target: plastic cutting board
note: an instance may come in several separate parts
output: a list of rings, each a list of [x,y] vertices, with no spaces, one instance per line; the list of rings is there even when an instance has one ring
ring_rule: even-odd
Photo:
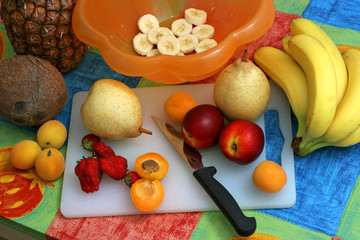
[[[143,127],[151,131],[152,135],[143,134],[136,138],[113,141],[102,139],[105,143],[113,148],[116,154],[127,158],[129,169],[134,170],[135,159],[142,154],[149,152],[157,152],[164,156],[169,162],[169,170],[162,182],[165,189],[165,196],[161,206],[151,212],[142,212],[133,205],[130,194],[130,189],[123,181],[116,181],[104,174],[98,192],[88,194],[82,191],[77,177],[74,172],[76,161],[90,154],[80,146],[82,137],[89,133],[82,121],[80,113],[80,108],[86,97],[88,92],[79,92],[74,95],[71,116],[61,202],[61,212],[67,218],[80,217],[106,216],[157,213],[185,212],[218,210],[217,206],[213,203],[211,199],[192,175],[192,171],[178,154],[153,122],[150,116],[155,115],[168,121],[168,119],[163,111],[163,104],[172,93],[179,91],[184,91],[192,95],[200,103],[213,103],[212,94],[214,84],[199,84],[195,85],[181,85],[133,89],[142,103],[143,121]],[[200,151],[203,157],[204,166],[214,166],[218,169],[215,178],[224,185],[233,196],[242,209],[289,208],[295,204],[296,198],[294,167],[294,156],[290,144],[292,139],[290,107],[287,99],[283,92],[275,84],[271,84],[271,98],[267,110],[277,110],[279,118],[279,127],[282,133],[284,140],[281,157],[281,164],[287,174],[287,184],[280,192],[273,194],[266,193],[259,190],[252,183],[251,174],[259,162],[266,159],[265,149],[256,161],[248,165],[242,166],[228,160],[224,157],[217,146],[212,148]],[[264,115],[255,122],[264,130]],[[180,129],[180,124],[174,125]],[[272,143],[266,141],[266,145]]]

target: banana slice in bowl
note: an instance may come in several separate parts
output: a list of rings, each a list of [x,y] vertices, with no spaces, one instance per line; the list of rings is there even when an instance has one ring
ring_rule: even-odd
[[[196,25],[200,25],[205,23],[207,19],[207,14],[205,11],[198,9],[193,8],[189,8],[185,10],[184,15],[185,19],[190,23]]]
[[[156,44],[158,44],[159,41],[162,37],[167,36],[172,36],[174,35],[172,31],[168,28],[164,27],[155,27],[150,30],[148,34],[148,39],[151,43]]]
[[[133,39],[133,45],[135,52],[142,56],[147,55],[148,52],[154,48],[154,45],[148,40],[148,36],[146,34],[142,33],[138,33]]]
[[[146,54],[146,57],[150,57],[154,56],[161,55],[160,51],[156,48],[151,50]]]
[[[180,51],[184,53],[184,54],[192,52],[197,46],[199,42],[197,37],[195,35],[191,34],[185,34],[187,35],[183,35],[178,38],[180,43]]]
[[[158,49],[161,54],[169,55],[173,55],[174,56],[179,54],[180,52],[180,43],[178,39],[174,36],[165,36],[161,38],[158,43],[157,46]]]
[[[191,33],[193,29],[193,25],[183,18],[181,18],[174,21],[171,26],[171,30],[174,34],[174,35],[178,37],[181,36]]]
[[[159,22],[157,18],[154,15],[150,14],[146,14],[142,16],[141,16],[138,21],[137,23],[138,27],[142,33],[146,34],[147,33],[152,29],[156,27],[159,27]]]
[[[205,39],[200,42],[199,43],[195,49],[196,53],[198,53],[203,52],[212,48],[216,46],[217,44],[216,40],[212,39]]]
[[[205,39],[209,39],[213,37],[215,31],[214,27],[208,24],[202,24],[204,25],[199,25],[193,28],[192,33],[196,36],[198,37],[199,41],[201,41]]]

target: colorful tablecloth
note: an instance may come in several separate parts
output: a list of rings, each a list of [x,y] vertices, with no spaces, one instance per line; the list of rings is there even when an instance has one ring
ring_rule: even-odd
[[[189,213],[159,214],[67,219],[59,212],[62,184],[62,178],[52,182],[43,182],[31,171],[13,173],[8,162],[8,155],[12,146],[23,139],[35,139],[37,128],[21,127],[11,124],[0,116],[0,217],[0,223],[11,227],[40,239],[50,238],[59,239],[189,239],[240,239],[220,211]],[[256,217],[258,226],[256,232],[250,239],[328,239],[337,238],[347,240],[360,239],[360,182],[359,178],[360,168],[360,144],[346,148],[323,148],[301,159],[295,156],[295,168],[297,199],[294,207],[282,209],[246,210],[244,214]],[[289,24],[292,18],[301,17],[313,20],[326,31],[340,48],[360,47],[360,0],[274,0],[276,11],[274,24],[264,36],[246,46],[251,57],[255,50],[262,46],[274,46],[281,49],[281,38],[289,33]],[[76,92],[88,90],[94,81],[104,78],[109,78],[121,81],[133,88],[140,87],[149,87],[161,85],[139,77],[128,77],[113,71],[105,62],[97,49],[91,47],[78,67],[63,75],[68,86],[68,102],[56,119],[69,126],[72,97]],[[29,207],[7,215],[1,212],[1,204],[14,204],[17,200],[16,191],[27,191],[21,201],[26,202]],[[15,55],[7,38],[5,29],[0,18],[0,60]],[[267,149],[267,154],[276,158],[279,154],[271,149]],[[215,76],[198,83],[215,81]],[[60,149],[66,156],[66,144]],[[8,193],[14,194],[12,198],[3,198]],[[297,121],[293,118],[294,132]]]

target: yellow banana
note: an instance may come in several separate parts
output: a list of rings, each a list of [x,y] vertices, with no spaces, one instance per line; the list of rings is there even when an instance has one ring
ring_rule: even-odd
[[[323,45],[315,38],[306,34],[301,34],[294,36],[289,40],[288,45],[292,56],[297,61],[304,71],[306,75],[308,84],[308,99],[307,122],[306,134],[302,136],[299,148],[300,150],[308,141],[321,136],[326,132],[332,121],[335,114],[337,102],[336,101],[336,86],[337,86],[334,67],[330,57]]]
[[[346,66],[348,75],[348,86],[343,98],[337,108],[334,119],[330,127],[322,138],[324,141],[335,142],[342,139],[357,128],[360,124],[360,69],[360,51],[353,49],[349,49],[341,53]]]
[[[348,73],[348,87],[342,100],[338,106],[333,120],[324,135],[318,138],[312,140],[300,151],[307,151],[307,148],[318,142],[324,141],[327,142],[336,142],[344,138],[360,126],[360,69],[360,51],[353,49],[348,49],[342,53],[342,56],[346,65]]]
[[[360,127],[359,127],[356,129],[351,133],[343,139],[340,140],[336,142],[330,143],[328,143],[332,146],[342,147],[346,147],[354,145],[360,142]]]
[[[338,106],[332,123],[330,127],[322,138],[324,141],[335,142],[342,139],[357,128],[360,124],[360,67],[360,51],[353,49],[348,49],[342,53],[343,59],[347,68],[348,76],[348,86],[344,96],[342,100]]]
[[[324,141],[316,143],[305,150],[304,152],[299,154],[300,157],[303,157],[318,149],[329,146],[344,147],[348,147],[356,144],[360,142],[360,127],[358,127],[358,128],[344,138],[336,142],[328,142]]]
[[[307,105],[307,97],[308,93],[306,76],[303,70],[291,56],[276,48],[272,47],[262,47],[255,52],[254,57],[255,63],[284,91],[288,99],[294,114],[298,121],[298,125],[297,136],[301,136],[305,133],[306,127]]]
[[[296,18],[291,21],[290,26],[290,30],[293,37],[299,34],[306,34],[310,35],[314,37],[322,43],[328,52],[332,61],[334,65],[337,82],[337,104],[339,104],[344,95],[347,88],[347,81],[348,83],[346,68],[345,64],[339,50],[328,34],[312,21],[304,18]]]
[[[283,48],[284,52],[290,55],[291,55],[290,51],[288,47],[288,42],[291,38],[291,36],[289,35],[287,35],[283,37],[281,41],[282,41]]]

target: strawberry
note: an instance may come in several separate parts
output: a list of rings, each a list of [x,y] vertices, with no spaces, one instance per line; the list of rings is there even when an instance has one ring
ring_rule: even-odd
[[[93,150],[95,155],[98,159],[104,158],[108,158],[116,155],[112,148],[108,146],[103,142],[99,142],[99,143],[95,145]]]
[[[116,180],[119,180],[124,178],[127,171],[127,160],[121,156],[115,155],[117,156],[112,156],[108,158],[100,158],[100,166],[102,170],[106,173],[112,178]]]
[[[75,173],[78,177],[80,181],[81,187],[84,192],[89,193],[100,190],[99,189],[99,185],[102,178],[102,169],[101,171],[99,160],[93,157],[89,157],[91,158],[85,158],[80,160],[76,166],[75,169]]]
[[[99,137],[93,134],[87,134],[82,138],[81,145],[84,149],[89,151],[93,151],[94,146],[100,142],[101,141]]]
[[[140,177],[137,173],[136,171],[130,171],[126,173],[124,180],[126,184],[130,187],[131,187],[133,183],[135,183],[138,179],[139,181]]]

